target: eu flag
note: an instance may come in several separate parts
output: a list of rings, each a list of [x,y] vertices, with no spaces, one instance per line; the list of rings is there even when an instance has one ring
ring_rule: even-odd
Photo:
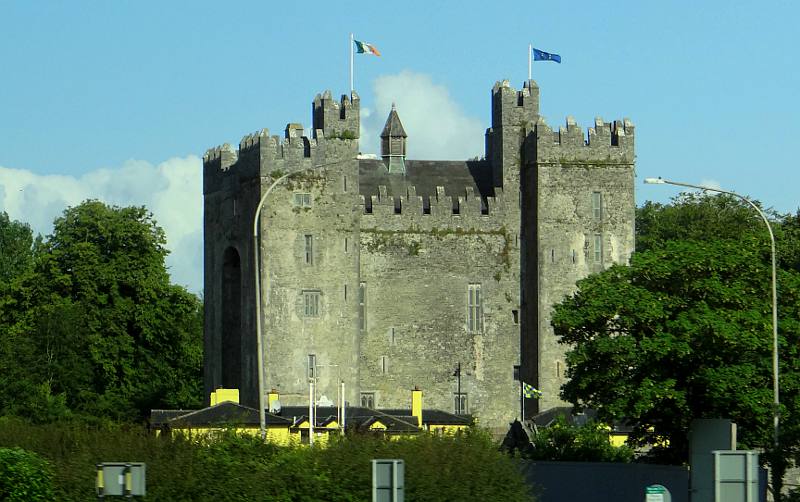
[[[533,61],[554,61],[560,64],[561,62],[561,56],[557,54],[554,54],[539,50],[540,49],[533,48]]]

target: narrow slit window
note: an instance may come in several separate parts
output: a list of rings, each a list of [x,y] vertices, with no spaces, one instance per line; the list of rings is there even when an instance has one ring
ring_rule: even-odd
[[[307,359],[307,373],[309,379],[314,379],[317,377],[317,373],[316,354],[308,354]]]
[[[513,322],[515,325],[519,324],[519,311],[515,309],[513,310],[512,311]]]
[[[386,356],[381,356],[380,361],[381,374],[388,374],[389,372],[389,366],[388,357]]]
[[[471,333],[482,333],[483,329],[482,308],[482,303],[481,284],[469,284],[467,294],[467,330]]]
[[[313,264],[313,235],[305,235],[304,238],[305,245],[304,248],[305,262],[308,266]]]
[[[596,221],[601,221],[603,216],[602,192],[592,192],[592,207],[593,219]]]
[[[359,284],[358,297],[358,314],[359,330],[363,332],[366,330],[367,323],[366,316],[366,283],[362,282]]]
[[[594,234],[594,263],[602,263],[603,259],[603,241],[602,234]]]

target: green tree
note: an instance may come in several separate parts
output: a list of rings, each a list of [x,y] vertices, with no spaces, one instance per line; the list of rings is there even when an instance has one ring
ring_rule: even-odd
[[[0,292],[16,277],[29,269],[33,262],[33,250],[34,240],[30,226],[24,223],[10,220],[8,214],[0,211]]]
[[[667,438],[669,448],[655,448],[656,453],[678,463],[687,461],[687,431],[692,418],[732,418],[739,426],[739,441],[750,447],[765,447],[776,474],[783,471],[787,459],[796,454],[798,439],[798,390],[800,386],[798,343],[800,339],[800,275],[792,264],[797,262],[796,219],[778,215],[774,222],[779,252],[783,251],[778,278],[781,392],[781,444],[778,452],[772,451],[772,344],[770,251],[765,227],[755,212],[744,213],[742,205],[726,197],[683,197],[669,206],[645,205],[637,215],[637,250],[628,266],[616,266],[578,283],[578,291],[555,308],[552,323],[561,342],[571,345],[567,358],[569,382],[562,388],[563,397],[579,405],[596,408],[601,421],[625,418],[638,424],[632,436],[641,443],[657,444]]]
[[[694,192],[684,192],[673,198],[670,204],[664,204],[648,201],[636,210],[636,252],[643,252],[656,248],[671,240],[701,240],[738,239],[741,235],[759,231],[766,231],[763,221],[760,217],[749,205],[737,198],[726,194],[710,195]],[[767,210],[772,217],[779,216]]]
[[[151,407],[197,406],[201,401],[202,333],[201,315],[202,306],[198,298],[181,288],[170,284],[164,261],[167,253],[163,231],[144,207],[111,207],[97,201],[88,201],[66,211],[55,220],[53,232],[38,251],[32,270],[18,280],[12,292],[2,301],[12,314],[5,320],[6,342],[4,355],[24,364],[30,376],[17,384],[24,392],[7,396],[6,409],[36,418],[35,411],[43,408],[55,411],[61,395],[69,409],[83,415],[121,419],[144,418]]]

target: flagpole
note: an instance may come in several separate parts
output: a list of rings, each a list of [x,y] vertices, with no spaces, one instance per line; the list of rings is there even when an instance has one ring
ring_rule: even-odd
[[[532,78],[532,44],[529,44],[528,51],[528,80],[530,81]]]
[[[353,33],[350,33],[350,39],[349,43],[350,53],[350,90],[352,95],[354,88],[353,68],[354,60],[353,48],[354,44],[354,38]]]

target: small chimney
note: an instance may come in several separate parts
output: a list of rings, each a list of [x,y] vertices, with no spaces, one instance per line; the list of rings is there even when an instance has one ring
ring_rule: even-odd
[[[228,401],[239,404],[239,389],[232,389],[218,388],[210,394],[210,405],[213,406]]]
[[[422,390],[415,386],[412,392],[412,416],[417,418],[418,427],[422,429]]]

